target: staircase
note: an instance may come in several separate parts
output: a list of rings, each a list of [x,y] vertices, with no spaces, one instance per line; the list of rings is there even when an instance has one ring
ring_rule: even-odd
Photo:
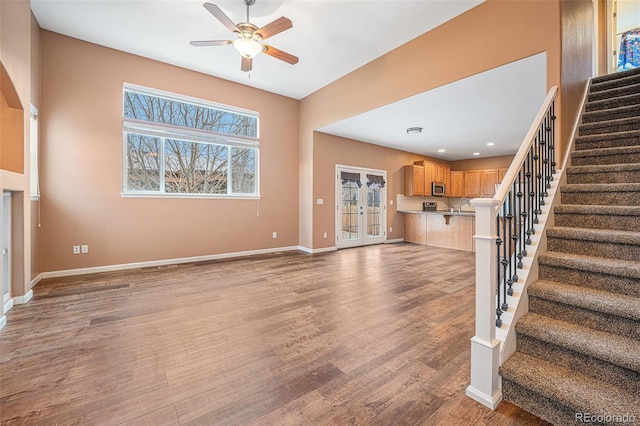
[[[556,425],[583,424],[640,423],[640,69],[593,78],[567,175],[567,184],[561,186],[561,204],[554,208],[555,226],[547,230],[547,252],[539,257],[539,280],[528,288],[529,310],[516,325],[517,352],[504,363],[500,370],[504,399]]]

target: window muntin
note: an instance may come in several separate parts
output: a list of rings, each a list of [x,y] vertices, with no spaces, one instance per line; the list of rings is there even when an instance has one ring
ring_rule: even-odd
[[[180,98],[175,95],[158,92],[125,84],[123,96],[124,167],[124,194],[155,195],[164,194],[168,195],[243,196],[258,196],[258,114],[244,111],[238,111],[190,98]]]

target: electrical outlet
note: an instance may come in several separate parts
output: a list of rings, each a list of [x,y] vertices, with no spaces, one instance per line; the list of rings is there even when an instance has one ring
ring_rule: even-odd
[[[88,245],[82,245],[81,248],[81,253],[83,254],[87,254],[89,251]]]
[[[327,232],[324,232],[323,237],[326,239],[328,236]]]
[[[391,226],[389,229],[390,234],[391,233],[393,232],[393,228]]]
[[[275,239],[277,238],[277,232],[273,232],[272,234],[272,238]]]
[[[73,248],[73,252],[74,256],[76,254],[80,254],[80,246],[78,245],[74,245]]]

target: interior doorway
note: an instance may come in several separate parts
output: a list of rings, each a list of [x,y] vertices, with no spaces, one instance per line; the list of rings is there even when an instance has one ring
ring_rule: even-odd
[[[343,166],[336,166],[336,247],[342,248],[384,243],[386,239],[386,171]]]
[[[13,300],[11,288],[12,272],[12,231],[11,233],[12,225],[11,203],[12,197],[10,191],[3,191],[1,204],[0,215],[1,228],[0,229],[0,251],[2,259],[2,267],[1,280],[3,315],[13,307]]]
[[[640,67],[640,0],[607,0],[607,20],[606,24],[607,28],[607,46],[608,52],[607,71],[610,73],[622,71],[629,69]]]

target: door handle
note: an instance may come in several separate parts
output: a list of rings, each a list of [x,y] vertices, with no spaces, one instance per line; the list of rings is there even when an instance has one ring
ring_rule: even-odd
[[[7,254],[8,252],[8,248],[7,250],[6,248],[2,250],[2,254],[3,256]]]

